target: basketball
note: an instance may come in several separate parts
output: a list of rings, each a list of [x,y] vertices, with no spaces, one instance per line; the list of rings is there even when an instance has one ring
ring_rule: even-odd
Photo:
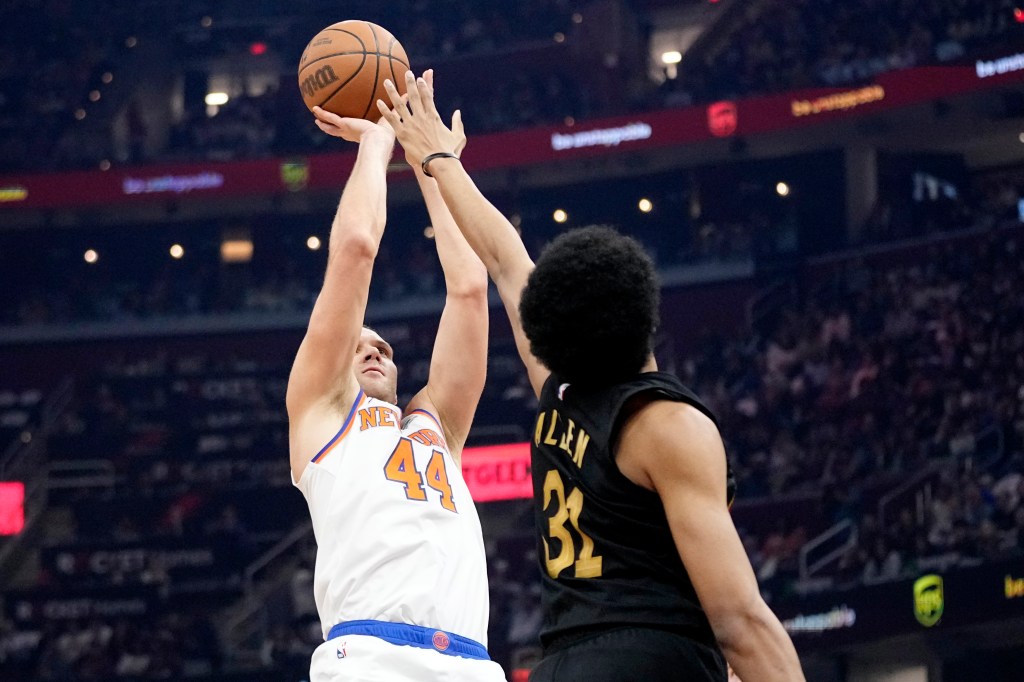
[[[358,20],[347,20],[328,26],[315,35],[304,50],[299,63],[298,82],[304,103],[311,109],[317,106],[343,117],[351,117],[377,121],[381,115],[376,105],[378,99],[391,103],[383,86],[385,79],[391,79],[400,93],[405,94],[405,73],[410,67],[405,50],[391,33],[374,23]]]

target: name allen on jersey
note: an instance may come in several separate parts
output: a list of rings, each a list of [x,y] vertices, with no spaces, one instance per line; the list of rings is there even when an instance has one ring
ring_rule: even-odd
[[[538,447],[543,444],[556,446],[567,454],[578,468],[582,468],[584,456],[591,438],[589,434],[575,423],[573,419],[560,416],[557,408],[552,410],[539,412],[535,426],[534,445]]]

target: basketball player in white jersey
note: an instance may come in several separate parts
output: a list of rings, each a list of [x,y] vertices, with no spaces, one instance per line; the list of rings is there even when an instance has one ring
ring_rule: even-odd
[[[448,294],[434,345],[427,384],[403,410],[397,404],[397,372],[391,345],[362,324],[373,265],[385,224],[386,200],[385,172],[396,140],[390,125],[340,117],[317,109],[317,125],[328,134],[358,143],[358,156],[333,221],[325,280],[292,369],[287,390],[292,478],[308,502],[318,549],[313,590],[326,641],[313,652],[311,682],[398,682],[409,681],[496,682],[505,680],[501,667],[489,660],[485,646],[489,604],[484,549],[478,517],[461,473],[460,454],[485,382],[488,324],[485,269],[456,228],[432,179],[415,170],[432,222]]]

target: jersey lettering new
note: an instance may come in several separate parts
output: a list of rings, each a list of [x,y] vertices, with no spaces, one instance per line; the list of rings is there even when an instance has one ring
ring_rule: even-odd
[[[485,644],[489,605],[484,548],[479,520],[466,484],[446,445],[441,426],[433,415],[419,409],[404,416],[397,406],[367,396],[361,391],[336,436],[309,462],[297,484],[308,502],[318,548],[314,578],[314,595],[325,637],[333,625],[344,621],[375,620],[418,625],[456,633]]]

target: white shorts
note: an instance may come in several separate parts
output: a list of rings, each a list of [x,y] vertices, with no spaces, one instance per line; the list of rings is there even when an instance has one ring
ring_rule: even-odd
[[[311,659],[310,682],[507,682],[501,667],[493,661],[446,655],[430,649],[394,644],[372,636],[362,635],[347,635],[326,641],[315,649]]]

